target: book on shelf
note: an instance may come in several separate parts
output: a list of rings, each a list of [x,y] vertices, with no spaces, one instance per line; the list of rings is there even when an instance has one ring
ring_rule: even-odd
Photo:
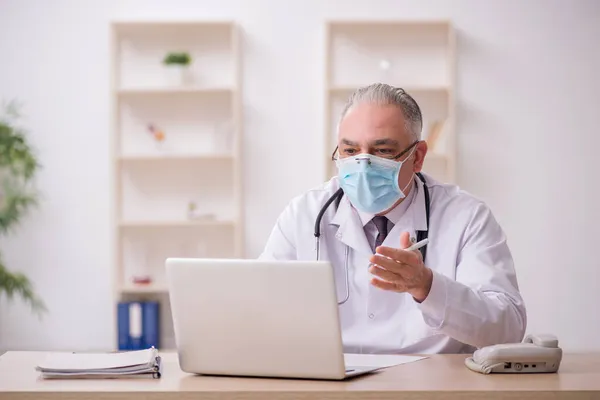
[[[47,379],[104,378],[139,378],[143,377],[160,378],[162,374],[162,368],[161,358],[156,348],[125,352],[107,353],[79,353],[57,352],[49,353],[44,360],[35,367],[41,374],[42,378]]]
[[[439,148],[440,144],[439,145],[440,139],[443,139],[442,134],[444,129],[445,121],[443,120],[439,120],[433,122],[430,127],[428,133],[426,137],[426,141],[428,146],[431,151],[434,151]]]

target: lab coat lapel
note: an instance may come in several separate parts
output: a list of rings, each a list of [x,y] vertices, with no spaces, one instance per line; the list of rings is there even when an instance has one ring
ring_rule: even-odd
[[[411,241],[416,241],[417,230],[426,230],[427,226],[425,206],[425,200],[423,184],[418,177],[415,177],[416,185],[412,190],[416,190],[415,196],[412,199],[411,203],[399,220],[394,222],[394,226],[382,244],[383,246],[395,248],[400,248],[400,234],[405,231],[409,232]]]
[[[367,256],[372,255],[372,251],[366,236],[364,232],[364,228],[357,212],[352,207],[346,196],[341,199],[337,212],[329,224],[333,225],[337,225],[338,229],[335,236],[340,241],[354,250]]]
[[[415,232],[419,230],[423,230],[424,231],[429,229],[427,224],[425,199],[423,183],[418,177],[414,177],[417,183],[417,192],[413,203],[410,208],[412,209],[410,213],[412,217],[413,221],[412,221]],[[423,174],[426,180],[431,178]]]

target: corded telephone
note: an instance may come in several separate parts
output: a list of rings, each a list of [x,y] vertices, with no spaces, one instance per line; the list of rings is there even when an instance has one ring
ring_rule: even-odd
[[[465,364],[470,370],[484,374],[495,373],[548,373],[557,372],[562,358],[562,350],[558,345],[558,341],[556,337],[552,335],[544,334],[546,335],[527,335],[521,343],[505,344],[493,345],[476,350],[473,355],[465,360]]]

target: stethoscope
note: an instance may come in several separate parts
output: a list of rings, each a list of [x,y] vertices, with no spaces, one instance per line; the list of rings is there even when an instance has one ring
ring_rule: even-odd
[[[339,188],[325,203],[319,212],[316,219],[314,230],[314,234],[316,243],[316,260],[319,261],[320,253],[320,241],[321,231],[320,226],[323,215],[333,202],[335,202],[337,208],[344,194],[343,189]],[[344,304],[349,298],[349,247],[345,246],[345,253],[345,296],[342,301],[338,301],[338,305]],[[425,178],[421,173],[416,173],[423,184],[425,203],[426,221],[427,227],[429,227],[430,205],[430,197]],[[428,229],[417,231],[417,243],[428,238]],[[422,255],[423,261],[425,261],[427,249],[427,244],[419,249]]]

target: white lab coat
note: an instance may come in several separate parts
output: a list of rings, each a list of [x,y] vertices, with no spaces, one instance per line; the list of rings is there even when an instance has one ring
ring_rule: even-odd
[[[434,271],[431,290],[426,300],[419,304],[409,294],[384,291],[370,285],[369,260],[372,252],[358,214],[344,195],[338,209],[333,203],[324,215],[321,225],[320,259],[330,261],[334,267],[338,299],[345,297],[345,253],[348,248],[350,283],[350,298],[339,308],[345,353],[461,353],[492,344],[522,341],[526,326],[526,310],[519,291],[512,258],[503,232],[486,204],[455,186],[438,182],[424,173],[431,196],[429,243],[425,264]],[[314,224],[318,213],[326,201],[340,187],[335,176],[328,182],[293,199],[278,218],[260,259],[315,260]],[[423,230],[427,228],[422,182],[415,177],[417,192],[407,210],[389,233],[382,245],[399,247],[401,232],[406,231],[416,238],[416,230]]]

